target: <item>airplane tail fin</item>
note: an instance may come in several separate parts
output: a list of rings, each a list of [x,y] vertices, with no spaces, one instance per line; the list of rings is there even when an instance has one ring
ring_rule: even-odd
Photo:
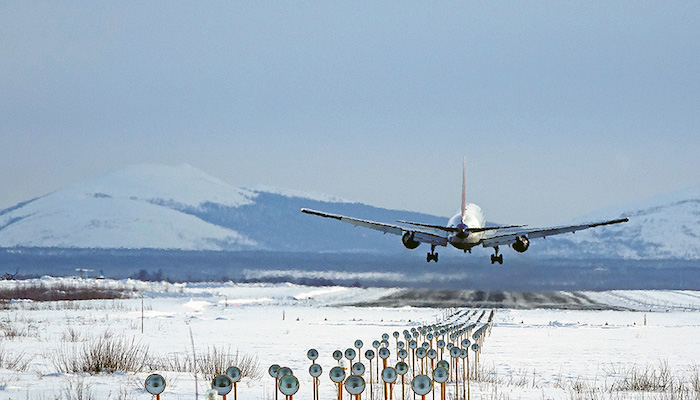
[[[462,195],[461,212],[462,218],[464,218],[466,210],[466,156],[463,161],[462,191]]]

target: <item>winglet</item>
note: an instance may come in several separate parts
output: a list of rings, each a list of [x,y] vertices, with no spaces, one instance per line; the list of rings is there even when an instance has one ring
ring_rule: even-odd
[[[462,193],[461,214],[462,218],[464,218],[466,210],[466,157],[465,155],[463,162]]]

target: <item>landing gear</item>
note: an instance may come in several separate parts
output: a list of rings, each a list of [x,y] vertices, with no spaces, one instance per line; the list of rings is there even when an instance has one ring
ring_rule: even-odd
[[[435,253],[435,245],[431,245],[431,252],[427,253],[426,260],[426,262],[435,261],[437,264],[438,260],[438,253]]]
[[[494,246],[495,254],[491,255],[491,264],[495,264],[497,262],[502,265],[503,263],[503,256],[501,253],[499,256],[498,252],[499,250],[498,246]]]

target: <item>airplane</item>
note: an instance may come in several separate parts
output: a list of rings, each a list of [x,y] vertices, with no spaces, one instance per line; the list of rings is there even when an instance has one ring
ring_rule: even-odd
[[[493,248],[495,253],[491,255],[491,264],[503,264],[503,254],[499,254],[499,247],[508,245],[517,252],[522,253],[529,249],[531,239],[540,238],[602,226],[628,222],[629,218],[621,218],[578,225],[560,226],[544,228],[528,228],[524,225],[495,226],[485,227],[485,217],[480,207],[473,203],[466,203],[466,159],[464,160],[462,178],[462,195],[461,212],[450,218],[446,226],[436,225],[405,221],[397,221],[400,225],[371,221],[304,208],[300,211],[304,213],[334,219],[357,226],[376,230],[401,236],[402,243],[408,249],[416,249],[422,242],[431,245],[431,251],[427,253],[426,262],[438,262],[438,255],[435,251],[436,246],[446,247],[450,245],[465,252],[471,253],[471,249],[479,245]]]

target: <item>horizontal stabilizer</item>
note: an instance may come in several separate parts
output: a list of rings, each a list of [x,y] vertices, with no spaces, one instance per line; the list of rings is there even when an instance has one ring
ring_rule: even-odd
[[[406,224],[445,231],[448,232],[453,232],[457,233],[462,232],[481,232],[493,230],[505,229],[523,227],[526,225],[497,226],[493,227],[468,228],[461,229],[457,227],[448,227],[444,226],[427,224],[405,221],[400,220],[396,222]]]

